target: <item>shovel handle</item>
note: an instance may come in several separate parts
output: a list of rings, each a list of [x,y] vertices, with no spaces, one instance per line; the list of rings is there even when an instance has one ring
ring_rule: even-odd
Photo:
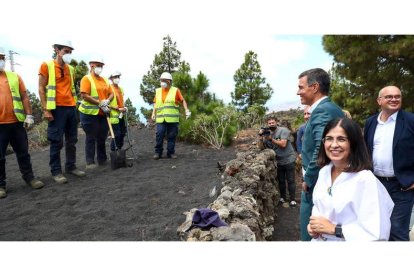
[[[109,116],[106,116],[107,121],[109,128],[112,140],[113,139],[115,139],[114,133],[113,131],[112,124],[111,124]]]

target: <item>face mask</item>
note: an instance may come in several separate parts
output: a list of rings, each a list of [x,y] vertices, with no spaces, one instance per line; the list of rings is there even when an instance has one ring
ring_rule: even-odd
[[[4,71],[5,65],[5,60],[0,60],[0,71]]]
[[[276,127],[273,126],[268,128],[272,131],[276,130]]]
[[[99,76],[102,72],[103,68],[101,67],[95,67],[94,69],[94,73]]]
[[[70,63],[72,59],[71,54],[64,54],[62,57],[63,60],[65,64],[69,64]]]
[[[119,78],[115,78],[114,80],[113,78],[113,83],[115,84],[119,84],[120,80]]]
[[[167,88],[168,86],[169,85],[165,82],[161,82],[161,87],[163,88]]]

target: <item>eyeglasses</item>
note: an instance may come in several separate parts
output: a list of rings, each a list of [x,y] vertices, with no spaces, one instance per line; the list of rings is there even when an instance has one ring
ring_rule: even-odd
[[[380,96],[380,98],[383,98],[387,100],[396,99],[394,100],[399,100],[401,99],[401,95],[387,95],[383,96]]]
[[[342,145],[348,142],[349,141],[348,137],[341,136],[335,137],[327,136],[322,139],[322,140],[324,144],[332,144],[335,140],[338,145]]]

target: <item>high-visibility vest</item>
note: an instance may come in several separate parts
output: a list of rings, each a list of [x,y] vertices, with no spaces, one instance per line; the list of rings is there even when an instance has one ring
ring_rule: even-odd
[[[119,111],[114,108],[117,108],[118,106],[117,101],[116,94],[115,90],[114,90],[112,85],[110,85],[111,90],[113,94],[113,98],[110,103],[111,108],[112,106],[110,113],[110,120],[111,124],[119,124]]]
[[[166,97],[164,102],[162,102],[162,88],[156,89],[156,100],[155,104],[156,112],[156,123],[162,123],[165,121],[168,123],[178,123],[180,114],[179,110],[179,106],[175,102],[176,94],[178,89],[175,87],[171,87]]]
[[[92,104],[83,99],[81,102],[81,104],[79,106],[79,111],[85,114],[92,115],[98,115],[99,111],[99,106],[94,104]],[[86,75],[86,76],[89,80],[91,84],[91,92],[90,96],[96,100],[99,101],[99,97],[95,83],[91,75]],[[105,81],[108,86],[109,86],[109,82],[105,77],[104,79]]]
[[[47,88],[47,98],[46,109],[50,110],[55,109],[56,109],[56,85],[55,66],[54,62],[53,60],[48,63],[47,62],[48,70],[48,74],[49,76]],[[68,64],[70,73],[71,80],[71,84],[72,96],[74,97],[75,103],[76,105],[77,99],[76,92],[74,82],[74,70],[73,66],[69,65]]]
[[[13,110],[16,117],[19,122],[24,122],[26,116],[21,98],[19,87],[19,79],[17,74],[13,72],[7,71],[6,70],[6,74],[10,89],[12,97],[13,103]]]

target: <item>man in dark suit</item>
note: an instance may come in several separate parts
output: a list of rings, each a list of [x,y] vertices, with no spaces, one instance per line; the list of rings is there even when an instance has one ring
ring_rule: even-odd
[[[400,89],[394,86],[387,86],[380,90],[377,101],[381,108],[381,112],[367,119],[364,130],[364,138],[373,161],[373,172],[383,184],[387,190],[395,204],[391,217],[391,226],[390,241],[409,241],[409,226],[411,213],[414,202],[414,114],[401,110],[402,96]]]
[[[309,241],[311,238],[307,231],[307,227],[313,206],[312,197],[313,189],[316,183],[320,169],[316,163],[320,148],[323,131],[327,123],[333,119],[340,117],[344,117],[342,110],[328,98],[330,87],[330,78],[327,72],[320,68],[316,68],[305,71],[299,75],[298,90],[297,95],[299,95],[302,105],[311,105],[310,109],[311,115],[306,127],[303,138],[302,147],[302,156],[303,178],[300,211],[300,237],[302,241]]]

